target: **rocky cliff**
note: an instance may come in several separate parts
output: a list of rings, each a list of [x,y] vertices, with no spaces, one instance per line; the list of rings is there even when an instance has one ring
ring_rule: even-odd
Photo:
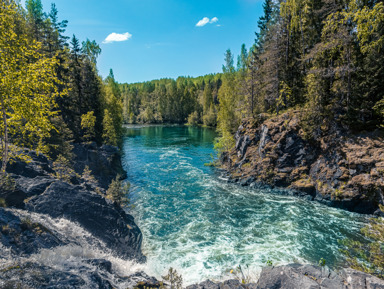
[[[382,132],[378,131],[367,133],[351,134],[353,133],[337,128],[308,141],[300,123],[300,112],[294,111],[269,119],[260,119],[256,121],[245,121],[239,128],[235,135],[236,145],[234,149],[228,153],[224,153],[220,158],[222,167],[227,171],[230,182],[238,182],[243,186],[249,185],[253,186],[261,184],[292,189],[284,193],[298,195],[330,205],[361,213],[378,213],[379,204],[383,204],[384,174],[384,141]]]
[[[110,259],[129,264],[146,262],[141,250],[142,235],[132,216],[128,214],[118,205],[105,197],[105,189],[110,181],[123,172],[118,149],[113,147],[91,147],[76,145],[74,150],[75,158],[75,170],[79,174],[73,173],[69,182],[58,179],[54,165],[43,155],[38,155],[32,151],[26,151],[31,160],[27,162],[15,161],[8,166],[8,178],[3,181],[0,191],[1,205],[6,207],[0,209],[0,288],[114,288],[133,287],[138,282],[146,282],[152,279],[144,274],[130,271],[129,266],[123,276],[113,270]],[[95,170],[96,185],[89,185],[81,175],[85,166]],[[99,187],[97,191],[93,190],[94,187]],[[130,272],[135,274],[127,277]]]

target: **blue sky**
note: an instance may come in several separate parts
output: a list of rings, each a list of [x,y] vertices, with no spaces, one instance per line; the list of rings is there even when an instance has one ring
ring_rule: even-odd
[[[180,76],[198,76],[221,71],[225,51],[229,48],[237,55],[243,42],[248,47],[253,44],[258,19],[262,13],[262,0],[223,0],[219,1],[201,0],[114,0],[110,1],[90,0],[42,0],[45,11],[49,11],[52,2],[56,3],[59,13],[59,18],[68,20],[67,36],[74,34],[82,41],[86,39],[95,40],[101,45],[102,53],[98,60],[98,70],[104,78],[112,67],[115,77],[119,82],[126,82],[130,83],[168,77],[173,78]],[[111,33],[117,33],[108,39],[129,38],[125,41],[103,43]],[[195,26],[201,19],[200,26]]]

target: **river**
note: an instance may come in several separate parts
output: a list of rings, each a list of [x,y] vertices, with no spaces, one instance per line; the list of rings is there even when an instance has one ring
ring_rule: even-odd
[[[275,265],[296,262],[317,264],[322,257],[328,266],[335,268],[343,265],[344,259],[340,252],[339,240],[346,238],[362,238],[358,230],[368,221],[367,217],[304,200],[299,198],[279,195],[277,189],[252,189],[228,183],[220,177],[220,173],[214,168],[204,165],[210,162],[215,154],[213,143],[216,134],[212,129],[178,126],[129,126],[124,141],[124,151],[123,164],[128,173],[128,179],[131,184],[130,198],[131,202],[130,212],[143,232],[143,252],[149,258],[144,269],[147,273],[159,278],[166,273],[171,266],[183,275],[184,286],[207,278],[219,280],[231,277],[229,271],[241,264],[245,274],[254,279],[269,259]]]

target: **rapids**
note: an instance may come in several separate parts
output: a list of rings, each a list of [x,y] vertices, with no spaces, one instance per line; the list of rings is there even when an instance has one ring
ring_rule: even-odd
[[[339,250],[341,246],[339,240],[346,238],[362,238],[358,230],[368,221],[367,217],[293,197],[280,195],[278,190],[259,188],[250,189],[227,183],[214,168],[203,165],[212,161],[214,155],[213,142],[216,135],[212,129],[177,126],[129,126],[127,135],[124,140],[124,149],[123,164],[128,173],[128,180],[131,184],[131,207],[128,212],[133,215],[144,236],[143,253],[149,258],[145,267],[145,272],[158,278],[166,273],[169,267],[173,267],[183,275],[184,285],[210,278],[214,280],[230,278],[229,271],[240,264],[248,276],[255,279],[263,266],[270,260],[274,265],[295,262],[317,264],[323,257],[329,267],[337,268],[343,265],[344,259]]]

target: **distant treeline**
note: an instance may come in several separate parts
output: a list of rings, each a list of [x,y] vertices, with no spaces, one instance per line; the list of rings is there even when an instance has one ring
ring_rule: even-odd
[[[170,79],[164,79],[134,84],[120,84],[123,100],[123,110],[124,122],[129,123],[185,123],[189,120],[190,124],[203,124],[207,126],[216,126],[217,113],[218,95],[222,82],[222,74],[215,74],[195,78],[185,77],[180,77],[176,80]]]
[[[243,118],[254,118],[261,113],[270,114],[278,114],[287,109],[299,109],[303,112],[302,125],[310,138],[327,131],[335,123],[344,127],[357,130],[377,128],[383,124],[384,109],[384,1],[358,0],[288,0],[280,2],[266,0],[263,6],[264,15],[259,18],[255,42],[249,50],[243,44],[235,68],[234,57],[229,49],[225,54],[225,63],[223,73],[195,78],[180,77],[176,80],[164,79],[142,83],[121,85],[124,102],[124,121],[131,123],[175,122],[216,126],[223,137],[220,147],[230,147],[233,143],[233,133]]]

